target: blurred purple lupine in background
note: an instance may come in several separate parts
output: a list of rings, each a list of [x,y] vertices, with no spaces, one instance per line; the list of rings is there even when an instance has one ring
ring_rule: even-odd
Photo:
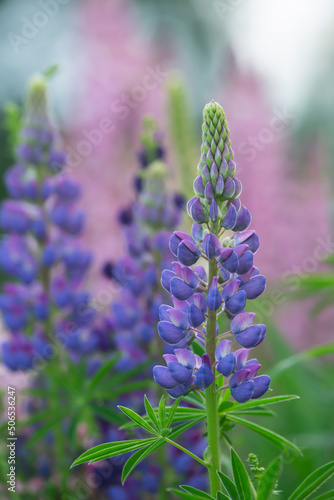
[[[77,237],[83,229],[84,215],[76,206],[76,201],[80,194],[80,189],[76,182],[60,173],[65,165],[65,154],[61,149],[55,128],[50,121],[46,93],[46,83],[44,77],[36,76],[30,82],[20,135],[20,141],[16,151],[16,164],[6,172],[5,181],[8,193],[12,199],[3,201],[0,210],[0,225],[7,235],[2,238],[0,249],[0,266],[15,282],[4,284],[0,300],[0,305],[4,322],[10,333],[10,338],[2,344],[3,362],[12,370],[32,370],[39,357],[47,359],[53,357],[53,348],[50,342],[58,342],[71,349],[78,349],[85,325],[90,319],[83,312],[90,295],[79,287],[91,262],[91,255],[80,247]]]
[[[104,274],[121,287],[117,298],[112,304],[112,316],[105,319],[112,327],[117,348],[121,352],[124,369],[130,369],[133,365],[146,360],[149,352],[154,359],[162,349],[154,340],[156,335],[156,325],[158,318],[158,309],[164,294],[160,286],[160,273],[165,267],[170,268],[172,256],[169,249],[169,232],[177,227],[180,222],[185,202],[183,196],[168,189],[170,173],[167,166],[163,161],[164,150],[155,132],[153,123],[148,119],[142,137],[143,145],[137,156],[141,167],[134,183],[134,189],[137,193],[137,200],[119,212],[118,219],[123,228],[126,242],[127,255],[117,261],[106,263],[103,268]]]

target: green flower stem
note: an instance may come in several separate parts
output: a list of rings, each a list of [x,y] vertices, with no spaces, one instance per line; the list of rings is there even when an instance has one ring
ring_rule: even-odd
[[[67,492],[67,480],[68,476],[67,472],[68,468],[65,464],[66,453],[65,450],[65,442],[61,422],[58,422],[55,427],[55,446],[58,460],[61,479],[62,491]],[[57,373],[61,367],[61,363],[57,357],[48,362],[47,368],[50,378],[52,386],[51,390],[54,394],[51,398],[51,406],[54,411],[58,411],[59,407],[59,389],[57,381]],[[45,293],[50,297],[50,273],[49,269],[42,265],[41,270],[41,279]],[[46,334],[52,344],[54,343],[53,328],[53,323],[50,310],[49,316],[45,324]],[[58,352],[58,357],[61,355]]]
[[[208,446],[210,464],[206,464],[208,470],[210,482],[211,495],[216,498],[217,493],[220,489],[220,480],[216,472],[221,470],[220,445],[220,431],[218,413],[215,368],[213,371],[214,379],[212,384],[205,391],[207,422]],[[206,342],[206,351],[209,356],[212,366],[215,362],[216,334],[216,313],[208,309],[207,331]],[[217,265],[215,259],[212,259],[209,263],[209,280],[208,287],[210,287],[212,282],[213,277],[217,276]]]
[[[179,444],[165,437],[165,441],[177,448],[191,457],[204,466],[207,466],[207,463],[196,455],[191,452]],[[217,474],[217,477],[219,480],[218,476]]]

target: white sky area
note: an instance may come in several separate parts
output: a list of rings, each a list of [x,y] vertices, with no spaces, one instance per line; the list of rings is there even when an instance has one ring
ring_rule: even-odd
[[[231,19],[225,24],[229,26],[231,42],[236,54],[237,61],[246,69],[255,69],[257,73],[261,75],[268,84],[272,96],[290,107],[295,108],[302,104],[306,98],[310,83],[316,79],[324,64],[323,57],[329,49],[333,47],[334,37],[334,0],[328,0],[259,0],[224,0],[223,2],[234,6],[230,13]]]

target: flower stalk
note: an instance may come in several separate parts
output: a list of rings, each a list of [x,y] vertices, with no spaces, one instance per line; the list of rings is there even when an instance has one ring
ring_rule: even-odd
[[[213,369],[213,383],[206,388],[205,393],[205,402],[207,418],[208,452],[209,463],[207,467],[209,475],[211,495],[215,497],[220,489],[220,482],[217,472],[221,470],[220,430],[219,425],[218,408],[217,404],[216,379],[215,369]],[[217,325],[216,311],[209,310],[207,324],[206,349],[212,366],[215,362],[216,336],[216,323]],[[217,276],[217,267],[214,258],[209,264],[209,287],[211,286],[213,277]]]

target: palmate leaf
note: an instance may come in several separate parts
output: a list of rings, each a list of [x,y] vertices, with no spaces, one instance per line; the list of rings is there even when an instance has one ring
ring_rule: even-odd
[[[232,480],[227,476],[223,473],[219,471],[217,471],[217,473],[226,491],[231,499],[232,500],[238,500],[238,495],[237,491],[236,486]]]
[[[290,441],[276,433],[270,430],[252,422],[240,418],[235,415],[229,414],[225,417],[256,432],[269,440],[277,446],[284,450],[284,451],[289,450],[297,455],[303,455],[300,449]]]
[[[290,496],[288,500],[303,500],[307,498],[326,481],[334,474],[334,460],[322,466],[315,471],[306,478]]]
[[[269,500],[270,495],[274,488],[281,471],[281,458],[279,457],[270,464],[261,477],[258,484],[257,491],[257,500]]]
[[[251,482],[246,469],[244,465],[232,447],[231,450],[231,459],[233,475],[239,500],[252,500]]]
[[[151,444],[157,439],[155,438],[145,438],[147,439],[128,440],[106,443],[96,446],[88,450],[78,457],[73,463],[71,467],[84,463],[89,462],[93,462],[130,452]]]

